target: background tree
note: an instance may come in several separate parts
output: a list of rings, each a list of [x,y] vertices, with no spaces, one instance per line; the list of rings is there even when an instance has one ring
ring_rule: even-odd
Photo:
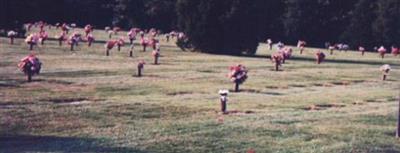
[[[376,14],[378,15],[374,23],[373,21],[373,25],[374,35],[376,40],[378,44],[392,45],[396,44],[400,39],[400,29],[397,27],[400,27],[400,1],[394,0],[378,0],[380,1],[376,1],[377,5]]]
[[[348,26],[343,33],[341,37],[345,42],[349,42],[350,46],[356,47],[361,46],[370,48],[374,46],[374,40],[371,38],[374,38],[373,33],[372,24],[376,18],[376,15],[374,11],[376,7],[375,2],[374,0],[359,0],[357,4],[356,3],[355,8],[351,15],[351,19],[349,24]]]
[[[244,52],[250,54],[254,54],[257,48],[259,40],[257,36],[259,31],[258,31],[262,19],[258,14],[262,8],[263,1],[259,0],[250,1],[244,0],[223,0],[219,1],[209,0],[194,1],[188,0],[178,0],[177,4],[178,22],[179,28],[184,31],[187,35],[192,46],[196,49],[211,53],[234,54],[238,55]]]

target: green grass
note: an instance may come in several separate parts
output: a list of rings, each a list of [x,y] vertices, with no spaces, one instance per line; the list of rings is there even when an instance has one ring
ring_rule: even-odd
[[[399,58],[387,55],[385,59],[380,59],[376,53],[366,53],[365,57],[356,52],[336,52],[320,65],[316,65],[314,59],[314,48],[308,48],[301,56],[296,48],[293,57],[284,64],[281,71],[273,71],[274,66],[267,57],[272,53],[264,44],[260,44],[257,55],[252,57],[240,56],[215,55],[181,51],[171,42],[167,43],[161,38],[161,52],[160,65],[152,65],[151,51],[141,52],[141,47],[137,46],[133,58],[128,57],[128,46],[124,46],[120,53],[114,49],[109,57],[104,56],[104,44],[96,43],[90,49],[82,43],[75,52],[70,52],[68,46],[59,47],[56,41],[49,41],[36,52],[43,63],[43,72],[30,83],[25,82],[23,74],[16,67],[19,60],[28,54],[28,47],[21,38],[16,40],[16,45],[9,45],[7,38],[0,38],[0,152],[191,152],[245,152],[251,148],[260,152],[400,152],[400,141],[394,137],[398,105],[397,100],[400,71]],[[249,79],[241,86],[242,92],[230,94],[228,108],[239,113],[220,116],[218,89],[232,89],[234,85],[227,79],[228,67],[241,62],[249,68]],[[393,69],[387,81],[381,81],[379,67],[386,63],[391,64]],[[147,60],[142,77],[136,77],[136,64],[140,59]],[[97,40],[107,41],[107,33],[99,30],[94,32]],[[309,110],[310,106],[321,106],[321,109]],[[50,36],[54,36],[57,31],[50,31]],[[341,107],[328,107],[332,105]]]

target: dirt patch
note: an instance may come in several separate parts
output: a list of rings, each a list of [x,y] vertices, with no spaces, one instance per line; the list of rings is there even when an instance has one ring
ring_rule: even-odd
[[[225,111],[227,112],[222,114],[227,115],[243,115],[254,114],[257,112],[250,110],[243,111],[235,110],[228,110],[230,111]],[[221,113],[220,111],[216,111],[216,113]]]
[[[260,90],[254,89],[242,89],[239,91],[243,92],[256,93],[264,93]],[[229,92],[233,92],[235,91],[231,91]]]
[[[308,111],[315,110],[325,110],[329,108],[338,108],[345,107],[345,105],[341,104],[315,104],[311,105],[305,108],[302,109],[306,110],[310,110]]]
[[[303,88],[307,86],[305,85],[296,84],[292,84],[288,86],[292,87]]]
[[[344,86],[349,85],[350,85],[350,82],[348,81],[335,81],[331,82],[331,84],[336,85],[346,85]]]
[[[42,99],[42,101],[53,102],[51,103],[60,104],[84,104],[94,102],[101,101],[104,99],[97,99],[82,97],[76,97],[74,98],[56,98]]]
[[[244,92],[258,94],[264,94],[268,95],[279,96],[284,95],[283,93],[275,92],[265,92],[260,90],[254,89],[240,89],[239,93],[240,92]],[[236,92],[233,90],[228,90],[231,92]]]
[[[190,92],[180,91],[178,92],[174,92],[166,93],[166,95],[171,96],[182,95],[193,94],[193,92]]]
[[[270,89],[279,89],[279,87],[277,86],[265,86],[265,88]]]

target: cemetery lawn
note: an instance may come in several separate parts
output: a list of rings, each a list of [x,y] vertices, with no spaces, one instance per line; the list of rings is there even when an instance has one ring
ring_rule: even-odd
[[[273,52],[267,49],[266,44],[260,44],[256,56],[239,56],[217,55],[186,51],[182,51],[172,42],[167,43],[162,36],[160,65],[153,65],[150,47],[147,52],[141,52],[141,46],[135,45],[134,58],[128,57],[129,45],[125,45],[119,53],[115,47],[109,57],[105,56],[104,42],[108,36],[103,30],[96,30],[93,35],[103,43],[96,43],[89,49],[84,42],[74,51],[70,51],[68,46],[59,47],[57,41],[47,41],[44,46],[35,49],[37,55],[43,64],[42,72],[30,83],[26,83],[24,74],[17,69],[18,60],[29,54],[28,48],[23,39],[16,39],[16,44],[10,45],[7,38],[0,38],[0,152],[8,153],[15,152],[152,152],[160,153],[175,152],[217,152],[245,152],[251,148],[258,152],[400,152],[400,141],[395,138],[398,104],[400,68],[400,59],[389,54],[382,60],[377,53],[366,53],[364,57],[358,52],[353,51],[343,52],[335,51],[333,56],[326,49],[327,59],[320,65],[315,64],[314,55],[316,49],[307,48],[303,55],[299,55],[298,49],[294,49],[293,58],[286,61],[280,71],[274,71],[274,64],[267,58]],[[234,85],[227,77],[229,67],[239,63],[245,65],[249,70],[249,78],[240,88],[240,93],[231,92],[228,97],[228,110],[233,111],[227,115],[219,114],[220,105],[218,89],[233,89]],[[381,73],[379,67],[384,64],[391,64],[392,70],[387,81],[381,81]],[[142,59],[146,61],[142,77],[136,77],[137,63]],[[56,31],[50,31],[49,37],[54,37]],[[119,36],[126,36],[126,32],[122,32]]]

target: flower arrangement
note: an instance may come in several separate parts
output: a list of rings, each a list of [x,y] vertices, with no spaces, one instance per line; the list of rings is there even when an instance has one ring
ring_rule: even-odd
[[[12,30],[8,32],[7,35],[7,36],[11,38],[12,37],[16,37],[18,33]]]
[[[113,47],[119,42],[115,40],[110,40],[106,42],[105,47],[105,48],[110,50],[114,48]]]
[[[391,53],[395,56],[397,56],[399,53],[399,48],[394,46],[392,46],[391,51]]]
[[[33,50],[33,47],[35,44],[36,46],[39,40],[39,35],[35,33],[34,34],[30,34],[27,38],[26,36],[25,42],[30,46],[30,50]]]
[[[384,54],[385,55],[387,50],[386,49],[384,46],[382,46],[377,49],[379,50],[377,50],[381,57],[382,58],[384,58]]]
[[[160,55],[160,50],[158,49],[154,50],[153,49],[152,56],[155,57],[159,57]]]
[[[248,71],[245,66],[239,64],[235,66],[231,66],[230,69],[229,77],[231,81],[235,83],[235,90],[236,92],[239,91],[239,85],[243,83],[247,80],[248,76],[248,74],[247,76]]]
[[[322,51],[318,50],[315,54],[317,64],[319,64],[324,60],[326,56],[325,55]]]
[[[13,32],[12,30],[8,32],[7,35],[10,39],[10,44],[14,44],[14,38],[18,36],[17,35],[18,33],[14,31]]]
[[[160,55],[160,50],[158,49],[154,49],[156,50],[153,50],[152,54],[154,58],[154,64],[156,64],[157,66],[158,62],[158,59]]]
[[[44,42],[44,41],[48,39],[48,33],[45,31],[43,31],[39,33],[39,40],[43,46]]]
[[[26,75],[27,75],[27,80],[30,81],[32,76],[40,73],[42,63],[40,61],[33,53],[21,59],[18,65],[19,69]]]
[[[306,43],[305,41],[299,40],[297,44],[297,47],[300,48],[300,54],[302,54],[304,50]]]
[[[385,73],[389,73],[390,69],[391,71],[391,66],[389,64],[385,64],[381,66],[380,69],[381,71]]]
[[[64,32],[68,33],[69,29],[70,29],[68,25],[65,23],[63,23],[61,27],[61,30]]]
[[[361,53],[362,55],[363,56],[365,52],[365,48],[361,46],[359,46],[358,49]]]
[[[129,39],[134,40],[136,38],[136,34],[137,34],[135,30],[133,29],[132,29],[127,33],[127,37],[128,35]]]
[[[143,52],[147,51],[146,50],[146,48],[149,43],[148,39],[144,38],[141,38],[140,42],[143,47]]]
[[[286,48],[282,48],[284,49],[279,52],[281,53],[283,58],[282,63],[285,63],[285,60],[290,58],[292,55],[293,50],[292,49],[291,47],[284,47]]]
[[[90,31],[91,33],[93,29],[93,27],[89,24],[85,26],[84,29],[86,36],[89,35]]]
[[[143,69],[145,64],[146,64],[144,60],[140,60],[138,63],[137,67],[139,68],[137,69]]]
[[[70,50],[72,51],[74,50],[74,46],[77,45],[78,45],[78,44],[81,39],[81,34],[76,32],[74,33],[70,36],[68,40],[68,44],[70,45]]]
[[[276,53],[274,54],[271,55],[271,60],[274,64],[275,62],[275,71],[278,71],[280,66],[281,66],[281,64],[284,59],[283,55],[280,53]]]
[[[108,26],[106,26],[104,30],[105,30],[106,34],[107,33],[112,29]]]
[[[330,55],[333,55],[333,51],[337,48],[336,47],[335,45],[329,45],[328,50],[330,51]]]
[[[88,44],[89,48],[91,45],[95,40],[95,39],[93,35],[89,33],[90,34],[88,34],[86,39],[87,39]]]
[[[389,73],[389,72],[391,69],[390,65],[386,64],[384,66],[383,64],[380,68],[380,69],[382,72],[382,80],[386,80],[387,76]]]
[[[70,36],[68,40],[68,44],[73,45],[77,44],[81,39],[81,34],[80,34],[76,32],[74,33]]]
[[[123,45],[124,47],[125,42],[123,37],[119,38],[117,41],[116,39],[117,43],[118,51],[120,51],[120,49]]]
[[[138,76],[141,77],[142,75],[142,69],[144,69],[144,65],[146,64],[145,61],[141,60],[140,60],[137,65],[138,72]]]

